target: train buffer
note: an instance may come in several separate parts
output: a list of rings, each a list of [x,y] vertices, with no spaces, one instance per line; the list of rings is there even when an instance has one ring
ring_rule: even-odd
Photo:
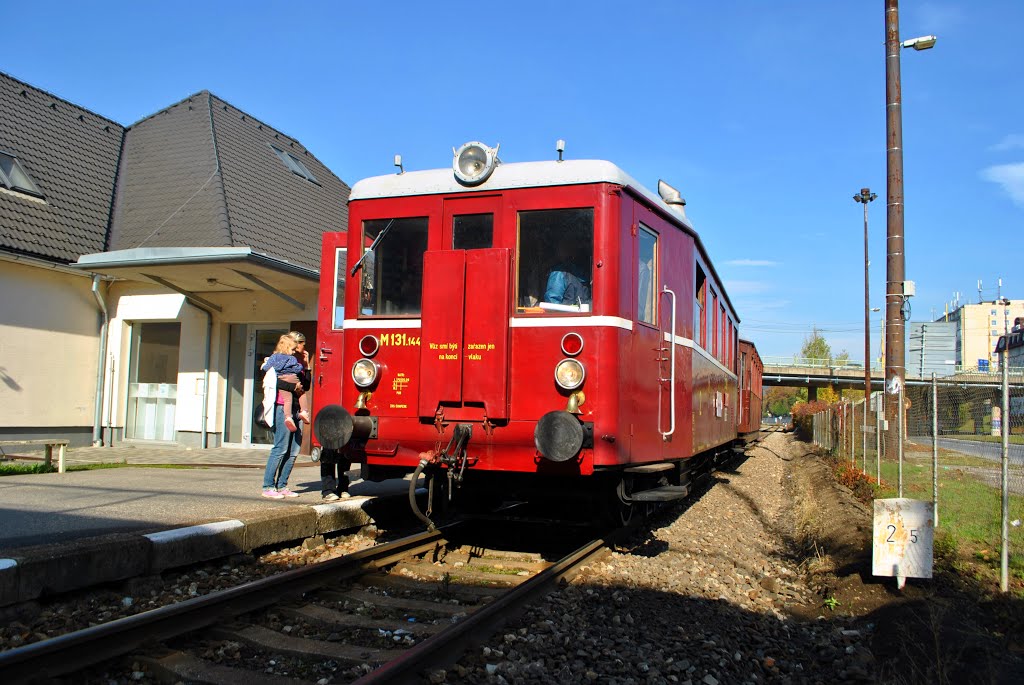
[[[677,500],[685,498],[689,493],[690,489],[688,485],[674,486],[676,485],[668,485],[633,493],[630,497],[631,502],[665,502]]]

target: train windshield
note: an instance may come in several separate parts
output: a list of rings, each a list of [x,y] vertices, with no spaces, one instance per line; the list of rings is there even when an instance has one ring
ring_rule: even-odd
[[[363,236],[364,254],[361,266],[362,273],[359,312],[360,316],[419,316],[421,307],[423,256],[427,248],[428,221],[426,217],[370,220],[363,222]],[[386,228],[387,234],[371,252],[370,247]]]
[[[594,213],[592,208],[576,208],[519,212],[517,302],[517,311],[521,313],[552,314],[591,312],[594,239]]]

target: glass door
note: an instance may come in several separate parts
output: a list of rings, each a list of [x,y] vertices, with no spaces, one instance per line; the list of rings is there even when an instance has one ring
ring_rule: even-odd
[[[261,427],[255,423],[255,413],[263,403],[263,380],[266,373],[260,369],[265,359],[272,354],[281,335],[287,334],[290,330],[285,323],[272,326],[249,326],[249,335],[247,357],[249,361],[248,368],[246,399],[248,400],[245,414],[247,429],[243,445],[249,446],[273,444],[273,431]]]
[[[171,442],[175,440],[175,417],[180,338],[180,322],[147,322],[132,324],[126,425],[125,438],[132,440],[147,440]]]

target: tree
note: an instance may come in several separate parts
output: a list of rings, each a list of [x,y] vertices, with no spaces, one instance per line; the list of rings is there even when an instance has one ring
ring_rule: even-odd
[[[792,406],[800,399],[798,389],[774,386],[767,389],[765,393],[763,404],[768,415],[775,416],[782,416],[790,414]]]
[[[801,350],[801,356],[806,359],[823,360],[827,362],[831,362],[831,349],[824,337],[814,327],[811,333],[805,337]]]

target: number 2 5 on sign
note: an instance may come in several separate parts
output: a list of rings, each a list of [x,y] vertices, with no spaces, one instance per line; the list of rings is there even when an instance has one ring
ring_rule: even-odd
[[[920,578],[931,578],[933,565],[933,526],[931,502],[904,498],[874,500],[873,553],[873,575],[896,577],[899,589],[903,589],[907,577]]]

